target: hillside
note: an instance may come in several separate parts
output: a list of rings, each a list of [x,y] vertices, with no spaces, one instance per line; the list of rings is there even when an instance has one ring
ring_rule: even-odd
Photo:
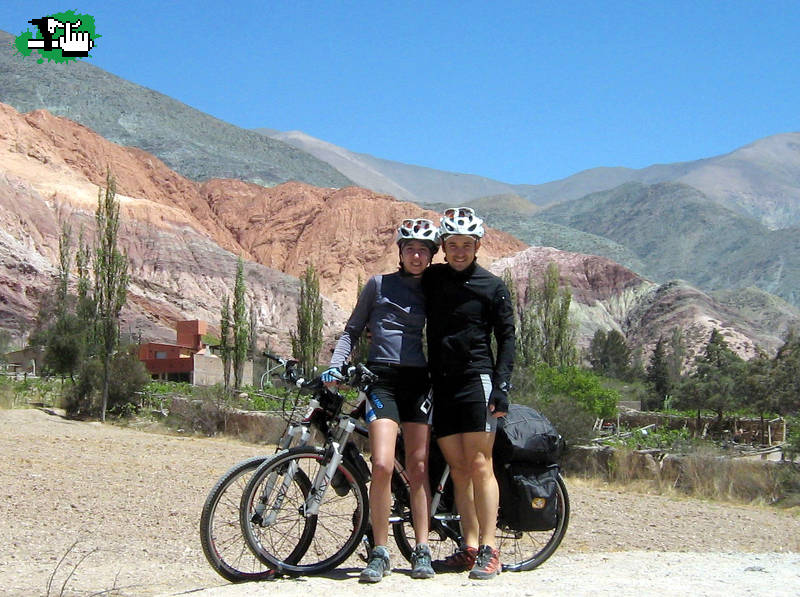
[[[162,94],[123,79],[81,60],[68,65],[22,59],[12,48],[13,36],[0,30],[0,101],[22,112],[44,109],[54,114],[66,117],[93,130],[103,137],[118,144],[139,148],[158,157],[171,168],[190,179],[200,181],[212,178],[238,178],[270,186],[291,180],[297,180],[324,187],[344,187],[353,183],[326,163],[292,146],[222,121]]]
[[[589,195],[583,198],[554,205],[538,212],[528,220],[529,230],[521,223],[519,237],[529,242],[543,221],[607,239],[627,249],[641,265],[635,271],[661,282],[680,278],[706,290],[737,289],[753,286],[774,294],[795,305],[800,305],[800,228],[771,230],[754,219],[721,206],[690,186],[672,183],[649,185],[628,183],[612,190]],[[597,243],[593,252],[614,258],[626,264],[634,262],[631,257],[610,246],[605,247]],[[575,251],[584,240],[581,234],[571,238],[567,236],[555,246]]]
[[[596,330],[608,331],[613,329],[623,333],[631,347],[641,348],[646,359],[660,336],[668,337],[675,327],[681,330],[687,345],[686,364],[701,352],[714,328],[722,332],[731,348],[744,358],[751,358],[759,347],[771,353],[781,345],[789,328],[800,324],[800,311],[769,295],[750,289],[741,293],[731,291],[717,298],[702,292],[685,282],[676,280],[661,284],[644,279],[632,271],[606,258],[543,247],[532,247],[516,255],[493,262],[490,270],[499,275],[508,270],[517,289],[521,308],[529,303],[524,291],[531,276],[534,282],[541,280],[549,264],[554,262],[559,268],[561,286],[569,288],[571,293],[570,320],[575,324],[578,343],[582,348],[587,348]]]
[[[106,166],[116,177],[121,217],[120,243],[130,256],[131,282],[128,305],[123,314],[123,329],[153,340],[173,340],[175,320],[199,318],[217,324],[222,300],[231,295],[237,255],[246,259],[248,298],[256,307],[259,339],[284,352],[289,350],[289,331],[295,324],[299,284],[296,276],[310,263],[318,270],[324,302],[325,336],[329,339],[340,332],[356,298],[358,280],[396,267],[395,225],[404,217],[437,217],[418,206],[358,188],[331,189],[290,182],[269,189],[235,179],[194,182],[169,169],[161,160],[140,150],[111,143],[85,127],[42,110],[22,115],[8,105],[0,104],[0,327],[19,336],[30,330],[43,294],[53,285],[58,259],[58,238],[63,222],[71,224],[74,240],[82,227],[88,241],[92,238],[98,190],[105,185]],[[481,254],[485,263],[527,247],[501,231],[489,229]]]
[[[422,204],[444,201],[465,202],[475,198],[497,194],[514,193],[514,186],[473,174],[455,173],[383,159],[366,154],[356,153],[310,136],[300,131],[276,132],[266,129],[255,130],[292,145],[328,163],[352,180],[358,185],[378,192],[390,194],[400,199]]]
[[[726,154],[694,161],[653,165],[642,169],[616,168],[595,168],[577,173],[567,178],[538,185],[517,185],[517,192],[539,205],[546,205],[577,199],[596,192],[609,190],[629,182],[636,182],[648,185],[664,182],[682,183],[691,186],[713,201],[738,213],[755,219],[772,229],[800,226],[800,131],[768,136]]]

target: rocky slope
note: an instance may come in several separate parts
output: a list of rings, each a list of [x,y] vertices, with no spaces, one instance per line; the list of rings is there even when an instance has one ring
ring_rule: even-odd
[[[234,177],[269,185],[298,180],[321,186],[342,187],[353,183],[328,164],[288,144],[229,124],[164,95],[116,76],[85,61],[79,60],[69,65],[69,75],[65,76],[63,65],[20,58],[12,45],[14,36],[0,30],[0,100],[22,112],[44,109],[86,125],[113,142],[139,148],[157,156],[176,171],[193,180],[206,180],[213,177]]]
[[[539,281],[550,263],[555,263],[559,268],[561,286],[569,286],[572,296],[571,319],[576,325],[579,344],[585,348],[597,330],[618,330],[625,336],[630,346],[643,348],[644,356],[652,350],[661,334],[667,339],[674,328],[682,329],[687,345],[686,363],[702,351],[714,327],[721,331],[732,349],[745,358],[753,357],[757,346],[772,352],[780,345],[789,327],[799,323],[796,310],[780,301],[776,304],[761,300],[757,312],[753,314],[727,296],[718,300],[681,281],[658,284],[643,278],[621,265],[602,257],[562,251],[546,247],[532,247],[514,256],[495,261],[490,268],[499,275],[508,269],[519,293],[520,307],[529,303],[524,291],[530,276]]]
[[[123,328],[149,339],[174,339],[175,320],[199,318],[218,323],[221,298],[232,293],[236,256],[240,255],[248,262],[246,270],[250,299],[256,305],[260,340],[288,352],[288,333],[295,325],[299,275],[310,262],[320,273],[321,294],[337,299],[325,301],[325,334],[330,338],[340,330],[355,299],[358,279],[396,267],[395,225],[402,217],[436,216],[417,206],[357,188],[331,189],[290,182],[270,189],[236,180],[216,180],[198,184],[172,171],[161,160],[138,149],[115,145],[84,126],[40,110],[25,115],[0,103],[0,326],[18,335],[30,327],[42,295],[51,286],[58,259],[58,238],[63,222],[70,222],[75,239],[83,226],[87,239],[91,239],[98,192],[104,186],[107,169],[113,172],[121,208],[121,243],[131,259],[131,284],[128,307],[123,314]],[[505,234],[490,229],[482,253],[488,260],[522,250],[526,245]]]
[[[289,331],[295,327],[299,276],[310,263],[319,272],[321,292],[325,297],[325,335],[330,341],[341,329],[356,298],[357,283],[376,273],[393,270],[398,262],[393,228],[404,217],[438,217],[436,212],[361,188],[322,188],[295,182],[268,188],[234,179],[214,179],[199,184],[176,173],[157,158],[141,150],[113,144],[86,127],[42,110],[23,115],[0,103],[0,326],[19,336],[30,328],[42,296],[52,286],[58,259],[58,238],[63,222],[70,222],[75,240],[82,227],[87,240],[91,240],[98,195],[109,169],[115,176],[122,217],[121,243],[130,256],[131,280],[128,305],[123,314],[123,330],[151,339],[173,340],[175,320],[202,318],[216,327],[223,298],[232,294],[236,256],[245,258],[249,299],[256,307],[259,341],[283,352],[289,352]],[[795,311],[766,302],[758,308],[731,295],[721,302],[682,283],[659,286],[606,259],[526,245],[505,233],[489,228],[478,256],[481,263],[499,270],[511,266],[520,288],[529,275],[540,277],[550,259],[558,262],[575,298],[573,315],[582,345],[587,345],[596,329],[621,329],[633,345],[649,346],[677,325],[701,345],[714,326],[723,328],[736,350],[747,357],[757,345],[774,349],[787,326],[799,320]]]

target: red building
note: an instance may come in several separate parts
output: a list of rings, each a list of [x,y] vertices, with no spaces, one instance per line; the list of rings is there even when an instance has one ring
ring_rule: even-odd
[[[207,346],[202,339],[207,332],[207,322],[198,320],[191,321],[181,321],[177,323],[177,340],[175,344],[159,343],[152,342],[140,345],[139,350],[139,358],[144,364],[154,379],[162,379],[170,381],[183,381],[195,384],[195,355],[201,354],[211,356]]]

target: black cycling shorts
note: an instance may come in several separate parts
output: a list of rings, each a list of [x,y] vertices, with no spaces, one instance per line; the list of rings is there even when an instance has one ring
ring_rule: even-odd
[[[395,366],[368,363],[368,367],[379,379],[373,386],[367,398],[366,419],[368,423],[380,418],[387,418],[399,423],[431,423],[432,405],[430,394],[430,382],[427,368]]]
[[[443,379],[435,380],[433,384],[434,413],[433,420],[433,432],[436,437],[440,437],[469,432],[496,432],[497,420],[489,410],[488,403],[492,388],[491,378],[490,374],[475,374],[457,378],[450,377]]]

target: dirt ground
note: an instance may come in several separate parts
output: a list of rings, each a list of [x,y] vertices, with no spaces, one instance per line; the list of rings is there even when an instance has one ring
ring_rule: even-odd
[[[173,436],[105,424],[70,421],[39,410],[0,410],[0,595],[173,595],[187,593],[207,595],[262,595],[277,590],[284,594],[350,594],[368,591],[356,582],[357,560],[324,578],[231,586],[209,567],[200,548],[198,525],[204,498],[218,477],[237,461],[272,450],[232,440]],[[508,595],[538,594],[552,576],[570,575],[573,589],[586,588],[586,594],[602,595],[593,577],[617,576],[617,590],[608,594],[642,594],[638,587],[626,593],[619,566],[633,566],[625,575],[630,581],[652,574],[654,565],[669,569],[674,587],[682,586],[681,567],[706,565],[695,573],[700,577],[716,574],[721,593],[700,591],[695,594],[726,594],[727,566],[763,583],[778,582],[765,595],[800,594],[800,517],[772,508],[740,506],[598,488],[567,477],[572,509],[569,531],[554,558],[532,573],[502,575],[491,587]],[[428,595],[478,592],[466,579],[440,577],[424,582]],[[382,594],[407,593],[410,580],[400,570],[381,584]],[[775,567],[779,576],[759,575]]]

